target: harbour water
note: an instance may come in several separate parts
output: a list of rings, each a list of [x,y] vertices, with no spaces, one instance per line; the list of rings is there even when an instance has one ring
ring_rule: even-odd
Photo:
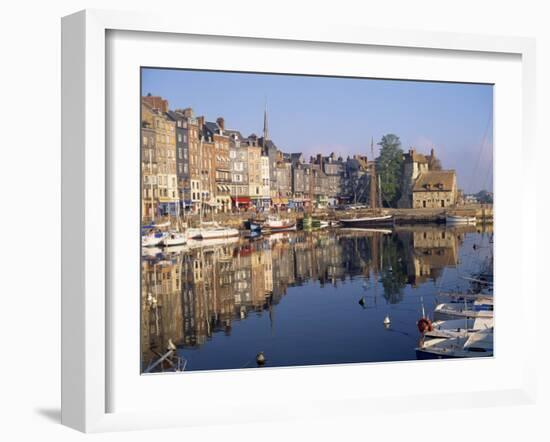
[[[480,226],[417,225],[409,227],[400,226],[390,230],[358,230],[328,229],[310,232],[299,231],[266,236],[253,240],[236,238],[232,241],[194,242],[178,248],[146,249],[142,257],[141,324],[142,371],[149,367],[171,347],[187,371],[248,368],[257,367],[256,356],[261,351],[265,356],[265,367],[414,360],[420,335],[416,325],[424,310],[429,315],[434,310],[440,290],[467,291],[473,282],[467,278],[483,270],[492,254],[492,231]],[[156,365],[152,371],[168,371],[179,368],[170,361]],[[383,323],[387,316],[390,325]]]

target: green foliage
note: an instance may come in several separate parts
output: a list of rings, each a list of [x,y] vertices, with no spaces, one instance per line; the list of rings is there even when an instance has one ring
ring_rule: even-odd
[[[381,146],[379,155],[376,159],[376,167],[377,173],[380,179],[382,198],[383,204],[395,207],[400,196],[403,168],[402,169],[403,157],[403,152],[401,148],[401,143],[398,136],[391,134],[387,134],[382,137],[381,141],[377,144]]]
[[[381,283],[384,289],[384,297],[388,303],[393,304],[400,303],[403,299],[403,289],[407,283],[407,271],[405,262],[400,257],[405,255],[404,247],[402,241],[395,235],[383,237],[383,259],[380,278]]]

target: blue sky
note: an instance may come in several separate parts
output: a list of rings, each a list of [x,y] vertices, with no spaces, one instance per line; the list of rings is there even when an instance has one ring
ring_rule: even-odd
[[[197,115],[204,115],[210,122],[222,115],[227,128],[239,130],[246,136],[252,133],[262,135],[264,106],[267,100],[269,121],[269,137],[285,152],[303,152],[306,158],[318,152],[325,154],[334,152],[344,157],[355,154],[366,154],[370,157],[370,141],[373,136],[375,143],[385,134],[393,133],[399,136],[405,151],[414,146],[418,151],[428,153],[433,146],[445,169],[456,169],[459,187],[469,193],[484,189],[492,190],[493,148],[493,87],[489,85],[344,78],[156,69],[142,69],[142,94],[160,95],[168,100],[171,109],[192,107]]]

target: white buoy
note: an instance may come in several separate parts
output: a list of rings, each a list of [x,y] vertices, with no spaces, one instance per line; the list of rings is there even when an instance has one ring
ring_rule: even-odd
[[[391,322],[389,316],[390,315],[386,315],[383,322],[385,326],[389,326]]]

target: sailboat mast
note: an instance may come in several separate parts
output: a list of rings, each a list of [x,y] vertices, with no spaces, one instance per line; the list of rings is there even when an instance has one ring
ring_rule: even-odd
[[[204,136],[201,136],[200,142],[200,146],[199,169],[199,175],[200,173],[199,180],[200,199],[199,216],[199,225],[202,226],[202,222],[203,200],[203,191],[202,187],[203,181],[203,155],[202,157],[203,149],[203,142]]]
[[[377,202],[377,188],[376,190],[377,184],[376,171],[374,155],[373,139],[371,136],[371,173],[370,196],[370,201],[371,209],[375,209]]]
[[[381,183],[380,176],[378,176],[378,193],[379,207],[382,208],[382,200]]]
[[[149,169],[150,173],[151,201],[151,210],[152,222],[156,221],[155,220],[154,199],[153,175],[152,160],[152,149],[149,149]]]

